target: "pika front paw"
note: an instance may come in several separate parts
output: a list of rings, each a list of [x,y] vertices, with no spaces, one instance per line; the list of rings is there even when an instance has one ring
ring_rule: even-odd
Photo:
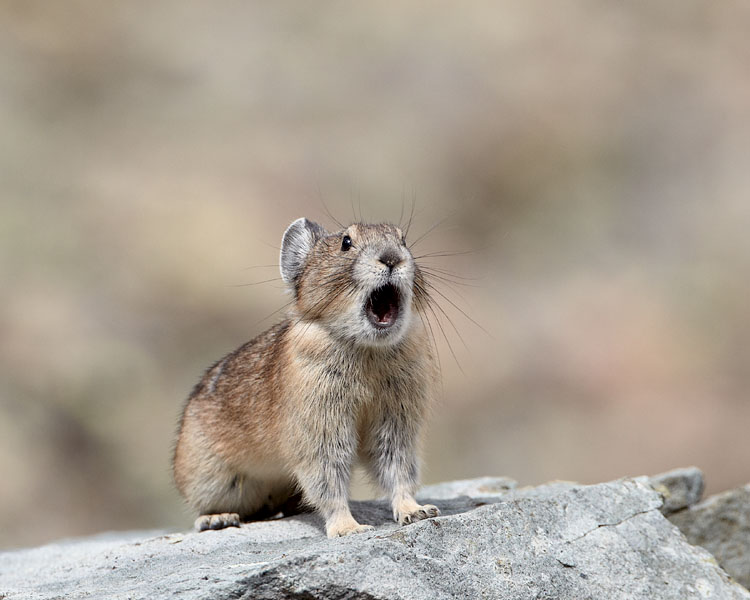
[[[433,505],[428,504],[426,505],[416,505],[416,508],[412,508],[407,510],[403,510],[398,512],[396,519],[401,525],[405,525],[419,521],[424,519],[438,516],[440,513],[439,509]]]
[[[208,514],[199,516],[195,522],[195,528],[198,532],[210,529],[215,530],[231,527],[240,527],[240,519],[238,513],[222,513],[218,514]]]

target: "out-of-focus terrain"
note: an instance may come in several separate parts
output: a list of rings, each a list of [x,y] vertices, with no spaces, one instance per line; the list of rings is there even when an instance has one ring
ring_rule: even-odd
[[[302,214],[333,227],[333,219],[399,220],[415,201],[412,241],[438,224],[415,248],[415,254],[465,253],[422,259],[466,286],[435,280],[447,319],[439,336],[443,389],[425,444],[425,482],[498,473],[532,484],[555,478],[591,482],[695,463],[705,470],[710,492],[750,480],[750,197],[750,4],[738,1],[589,2],[385,3],[100,2],[15,0],[0,6],[0,547],[34,544],[57,537],[117,528],[187,526],[193,521],[170,484],[170,452],[183,399],[206,366],[271,324],[286,298],[279,281],[246,285],[275,278],[279,238],[287,224]],[[370,493],[358,479],[357,496]]]

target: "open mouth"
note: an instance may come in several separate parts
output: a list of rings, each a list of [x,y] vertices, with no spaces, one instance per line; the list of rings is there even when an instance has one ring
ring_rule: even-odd
[[[400,296],[397,288],[390,283],[373,291],[370,295],[365,305],[365,312],[371,323],[377,328],[382,329],[386,329],[392,326],[398,318],[400,305]]]

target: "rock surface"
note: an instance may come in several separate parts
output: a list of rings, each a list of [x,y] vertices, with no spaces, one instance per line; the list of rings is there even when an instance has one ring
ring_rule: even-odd
[[[444,515],[402,528],[390,522],[390,510],[384,502],[353,502],[353,512],[359,521],[378,525],[374,531],[332,541],[324,537],[320,520],[313,515],[246,524],[240,528],[194,533],[155,533],[115,534],[52,544],[43,547],[0,554],[0,599],[151,598],[301,598],[432,599],[453,598],[544,599],[689,599],[693,598],[750,599],[750,593],[729,578],[706,550],[691,545],[661,513],[662,495],[653,490],[646,477],[587,486],[559,482],[533,488],[514,489],[513,481],[494,479],[443,484],[442,491],[428,486]]]
[[[715,495],[686,510],[670,515],[669,519],[681,530],[691,544],[699,545],[708,550],[729,574],[746,587],[750,587],[750,484],[746,486]]]
[[[473,479],[451,481],[422,487],[417,494],[418,499],[447,499],[468,496],[472,498],[479,498],[499,496],[517,487],[517,481],[504,477],[482,477]]]
[[[649,483],[654,489],[662,494],[664,501],[661,511],[664,515],[669,515],[698,503],[701,499],[704,488],[704,482],[703,473],[697,467],[688,467],[670,471],[649,478]]]

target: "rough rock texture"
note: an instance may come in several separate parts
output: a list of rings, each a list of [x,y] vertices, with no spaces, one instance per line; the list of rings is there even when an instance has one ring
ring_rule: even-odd
[[[750,485],[712,496],[688,509],[673,514],[668,517],[684,534],[691,544],[699,545],[711,552],[718,562],[729,574],[746,587],[750,587]]]
[[[504,477],[483,477],[467,480],[456,480],[422,487],[417,494],[417,498],[424,499],[443,499],[456,498],[462,496],[468,496],[472,498],[483,498],[489,496],[498,496],[516,488],[518,483],[514,480]]]
[[[248,524],[241,528],[193,533],[115,535],[62,542],[38,548],[0,554],[0,599],[88,598],[294,598],[439,599],[443,598],[554,599],[750,599],[750,593],[730,579],[705,550],[691,545],[661,513],[662,497],[644,477],[588,486],[560,483],[518,490],[502,479],[451,483],[460,497],[440,499],[437,488],[431,488],[444,515],[401,528],[390,522],[390,508],[380,501],[353,503],[353,512],[360,521],[379,525],[374,531],[331,541],[323,536],[321,521],[313,515]]]
[[[704,482],[703,473],[697,467],[688,467],[670,471],[649,478],[649,483],[654,489],[662,494],[664,501],[661,511],[664,515],[668,515],[693,505],[700,501],[704,488]]]

